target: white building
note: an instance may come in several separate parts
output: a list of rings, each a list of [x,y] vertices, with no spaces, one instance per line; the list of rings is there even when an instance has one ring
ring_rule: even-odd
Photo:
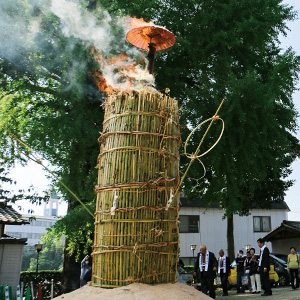
[[[5,233],[10,236],[17,238],[27,238],[27,245],[34,245],[40,242],[42,235],[46,234],[47,230],[45,229],[49,228],[56,223],[57,219],[59,199],[57,198],[56,194],[52,193],[50,198],[48,202],[44,204],[44,216],[39,216],[28,214],[22,214],[23,218],[24,218],[30,222],[30,224],[23,225],[17,226],[7,225],[5,228]]]
[[[7,285],[12,286],[13,298],[15,293],[18,282],[19,283],[21,267],[22,259],[23,248],[26,243],[26,238],[16,238],[9,236],[4,233],[6,226],[10,226],[14,227],[25,226],[23,224],[28,224],[28,221],[25,219],[16,211],[9,205],[3,201],[0,201],[0,286],[4,286]]]
[[[30,245],[34,245],[40,242],[41,240],[42,235],[46,234],[47,231],[46,228],[49,228],[56,223],[57,219],[54,217],[34,216],[35,220],[31,220],[32,216],[34,215],[30,215],[24,214],[23,217],[24,218],[30,222],[30,224],[22,225],[18,226],[18,227],[11,225],[7,225],[5,228],[5,234],[6,234],[12,237],[19,238],[27,238],[27,244]]]
[[[187,198],[181,197],[181,208],[179,212],[180,248],[180,257],[185,264],[193,264],[193,253],[190,246],[192,244],[196,244],[195,257],[199,251],[200,245],[204,244],[211,251],[218,255],[218,252],[222,247],[227,255],[227,220],[223,218],[225,212],[215,207],[205,208],[201,203],[188,203]],[[240,249],[244,250],[248,247],[255,247],[258,253],[257,239],[264,236],[282,223],[283,220],[287,219],[287,213],[289,209],[286,203],[282,202],[283,203],[273,204],[271,210],[257,208],[250,210],[250,216],[242,216],[234,215],[234,238],[235,254]],[[270,251],[272,251],[272,245],[268,244]]]

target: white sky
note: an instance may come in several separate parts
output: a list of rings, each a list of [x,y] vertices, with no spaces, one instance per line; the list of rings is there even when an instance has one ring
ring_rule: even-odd
[[[294,221],[300,221],[300,204],[299,200],[300,184],[300,159],[297,159],[292,166],[293,172],[289,178],[295,180],[294,184],[287,192],[285,199],[286,202],[290,208],[291,212],[288,215],[288,219]],[[285,0],[282,2],[293,6],[295,10],[297,10],[299,15],[299,19],[295,21],[288,24],[288,26],[291,30],[286,38],[281,38],[283,49],[287,49],[290,45],[296,51],[297,55],[300,55],[300,38],[299,34],[300,30],[300,0]],[[293,99],[296,107],[299,113],[300,111],[300,91],[298,91],[294,94]],[[300,130],[298,129],[297,137],[300,139]],[[300,117],[298,117],[298,126],[300,126]],[[300,83],[298,83],[298,88],[300,88]]]
[[[45,175],[45,172],[41,166],[31,162],[27,167],[16,167],[11,173],[11,178],[17,181],[18,184],[17,189],[27,189],[31,185],[35,186],[38,190],[43,191],[47,189],[49,182]],[[289,178],[295,180],[295,184],[288,191],[286,195],[285,200],[290,208],[291,212],[288,213],[288,220],[300,221],[300,205],[299,201],[300,183],[300,159],[296,160],[292,166],[293,172]],[[300,20],[296,20],[296,21],[289,23],[288,26],[291,30],[288,34],[287,38],[281,37],[282,44],[282,48],[286,49],[291,45],[298,55],[300,55]],[[19,204],[23,207],[22,213],[27,213],[28,209],[33,209],[35,214],[43,215],[43,206],[31,205],[23,201]],[[298,11],[300,16],[300,0],[285,0],[282,2],[294,6],[294,9]],[[294,102],[299,112],[300,110],[300,91],[297,91],[294,95]],[[67,209],[66,203],[61,203],[58,210],[59,215],[65,214]],[[298,117],[298,126],[300,126],[300,117]],[[300,140],[300,129],[297,135]],[[300,88],[300,84],[298,84],[298,88]]]
[[[7,186],[7,189],[17,189],[15,190],[23,189],[26,191],[28,187],[33,186],[36,191],[40,192],[40,195],[43,195],[43,192],[51,189],[50,180],[45,176],[49,174],[44,170],[42,166],[30,161],[27,166],[23,167],[19,165],[14,169],[10,173],[9,177],[18,182],[17,183],[16,187],[11,186]],[[25,200],[17,201],[16,205],[13,207],[18,210],[17,204],[23,208],[19,211],[23,214],[28,214],[28,211],[31,210],[33,215],[38,215],[42,216],[44,211],[44,205],[32,204]],[[66,214],[67,210],[67,202],[60,200],[57,214],[60,216]]]

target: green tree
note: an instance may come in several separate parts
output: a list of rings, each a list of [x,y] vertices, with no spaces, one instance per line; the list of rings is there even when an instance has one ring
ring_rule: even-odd
[[[183,131],[183,138],[187,136],[187,128],[193,128],[203,120],[212,116],[222,99],[226,100],[219,115],[225,120],[225,132],[218,146],[202,160],[207,167],[207,175],[204,180],[197,180],[203,172],[195,163],[184,185],[184,192],[192,199],[201,197],[207,204],[216,203],[223,209],[228,220],[228,250],[230,257],[234,257],[233,214],[246,215],[253,204],[263,208],[269,207],[273,201],[283,201],[286,189],[293,183],[286,179],[290,172],[290,165],[299,153],[299,142],[295,136],[297,114],[292,99],[292,95],[296,88],[299,69],[299,58],[290,47],[285,53],[280,47],[279,34],[286,35],[287,29],[286,22],[296,19],[296,14],[291,7],[283,4],[281,0],[203,1],[178,1],[141,1],[136,5],[132,5],[127,1],[106,1],[112,10],[154,21],[158,24],[165,26],[176,35],[177,43],[169,52],[158,55],[155,69],[158,87],[169,87],[183,107],[182,125],[187,124]],[[211,136],[202,147],[208,149],[221,128],[216,124],[211,131]],[[189,148],[191,154],[196,148],[202,133],[200,132],[192,137]],[[187,162],[183,159],[181,165],[184,170]]]
[[[62,268],[63,264],[63,255],[64,251],[62,246],[58,247],[54,246],[52,247],[43,249],[40,253],[39,258],[39,270],[59,270]],[[37,262],[37,253],[35,247],[35,246],[28,245],[24,247],[24,252],[22,260],[22,271],[34,271],[36,270]]]
[[[8,137],[13,134],[35,150],[55,168],[54,174],[84,202],[89,202],[92,212],[94,208],[94,188],[97,178],[97,172],[95,168],[97,160],[99,128],[103,118],[103,112],[100,106],[101,95],[95,87],[92,74],[95,68],[89,49],[77,38],[64,36],[58,17],[48,11],[44,14],[34,2],[18,0],[13,2],[2,1],[0,5],[1,17],[1,25],[6,29],[0,32],[0,39],[5,42],[0,45],[0,78],[1,112],[0,125],[1,138],[0,143],[1,151],[7,156],[7,165],[11,165],[21,157],[17,150],[18,144]],[[64,287],[66,292],[71,290],[73,286],[79,285],[80,267],[78,259],[82,252],[88,252],[92,243],[90,226],[94,220],[85,212],[83,217],[73,219],[73,223],[68,227],[60,225],[66,238],[64,266]],[[54,178],[53,183],[63,196],[69,203],[70,213],[78,204],[71,194],[66,190]],[[30,28],[38,23],[40,29],[35,33],[34,38],[29,34]],[[59,220],[56,225],[64,224],[65,220]],[[72,214],[68,214],[66,222],[69,226],[68,220]],[[77,235],[80,228],[81,235]]]

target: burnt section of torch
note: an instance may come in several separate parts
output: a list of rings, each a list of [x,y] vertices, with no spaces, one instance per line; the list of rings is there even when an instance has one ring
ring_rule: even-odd
[[[148,70],[150,74],[153,74],[155,58],[156,56],[156,47],[154,43],[149,43],[149,51],[147,56],[148,60]]]

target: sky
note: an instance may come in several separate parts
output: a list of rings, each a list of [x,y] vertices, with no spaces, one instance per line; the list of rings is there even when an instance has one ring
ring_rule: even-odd
[[[18,189],[27,189],[28,186],[32,185],[41,192],[49,188],[49,179],[47,179],[46,174],[42,167],[32,162],[26,167],[17,166],[10,174],[12,179],[18,181]],[[300,185],[300,159],[297,159],[292,166],[293,171],[289,178],[295,181],[294,185],[287,191],[285,200],[291,210],[288,214],[288,220],[300,221],[300,203],[299,199]],[[281,36],[281,46],[285,51],[290,45],[299,56],[300,54],[300,20],[288,23],[288,26],[291,30],[286,37]],[[18,203],[22,208],[21,213],[27,213],[28,209],[32,209],[36,215],[42,215],[43,211],[43,206],[31,205],[23,201]],[[297,9],[300,19],[300,0],[284,0],[283,3],[293,6],[296,11]],[[300,91],[294,92],[293,98],[296,108],[300,113]],[[67,209],[67,205],[64,201],[59,205],[58,214],[61,215],[65,214]],[[297,136],[300,140],[300,129],[298,129]],[[298,125],[300,128],[300,117],[298,117]],[[300,83],[298,83],[298,87],[300,90]]]
[[[299,199],[300,187],[300,160],[299,158],[293,163],[292,167],[293,171],[289,178],[295,181],[294,185],[287,191],[286,195],[285,200],[291,210],[288,214],[288,219],[294,221],[300,221],[300,203]],[[298,55],[300,55],[300,34],[299,36],[300,28],[300,0],[286,0],[282,2],[293,6],[295,10],[297,10],[299,15],[298,20],[289,23],[288,26],[291,30],[286,38],[282,37],[281,40],[283,49],[286,49],[291,46]],[[293,96],[294,103],[299,113],[300,111],[300,91],[296,91]],[[298,128],[297,136],[300,140],[300,129]],[[298,125],[300,128],[300,116],[298,116]],[[300,83],[298,83],[298,87],[300,90]]]

